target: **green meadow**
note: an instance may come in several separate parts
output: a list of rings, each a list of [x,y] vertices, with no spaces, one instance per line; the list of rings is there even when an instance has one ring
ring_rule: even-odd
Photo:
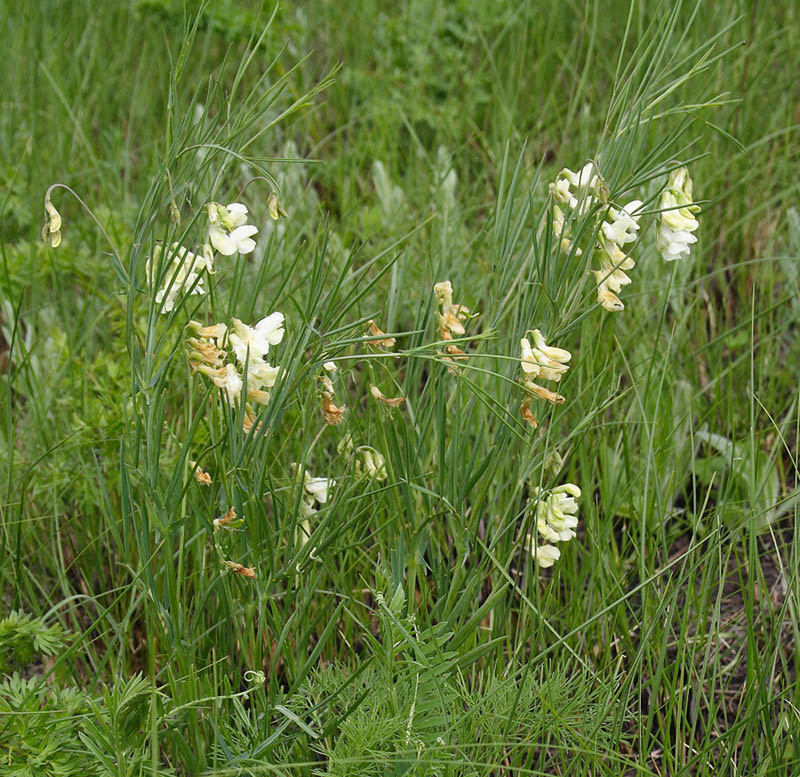
[[[800,773],[800,541],[798,488],[800,259],[800,10],[794,3],[528,0],[262,3],[243,0],[0,0],[0,736],[0,774],[15,777],[173,776],[502,777],[521,775],[791,777]]]

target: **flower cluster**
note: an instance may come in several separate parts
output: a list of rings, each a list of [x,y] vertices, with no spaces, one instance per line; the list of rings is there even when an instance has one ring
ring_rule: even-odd
[[[535,396],[555,404],[559,404],[565,401],[564,397],[537,384],[534,380],[540,378],[558,383],[569,368],[570,352],[564,349],[547,345],[542,333],[537,329],[527,333],[533,337],[534,347],[526,337],[521,339],[521,351],[520,364],[522,372],[522,383],[529,395],[523,402],[520,410],[522,417],[535,428],[539,424],[530,408],[531,397]]]
[[[691,244],[698,241],[693,232],[697,230],[699,223],[692,213],[700,211],[699,206],[692,204],[692,180],[685,166],[671,172],[666,187],[660,196],[660,206],[661,210],[657,235],[657,247],[665,261],[673,261],[685,254],[688,258]]]
[[[196,255],[175,241],[166,253],[166,259],[168,266],[163,286],[156,292],[155,302],[163,305],[161,309],[164,313],[172,312],[180,294],[205,294],[203,271],[213,274],[213,255],[208,247],[204,246],[203,255]],[[146,271],[149,283],[154,286],[156,269],[162,252],[162,245],[156,244],[152,258],[146,262]]]
[[[594,163],[588,162],[578,173],[564,168],[550,186],[550,192],[553,199],[553,229],[563,252],[581,255],[581,249],[573,244],[569,222],[575,216],[584,216],[596,208],[600,215],[593,255],[600,266],[592,271],[596,281],[598,302],[605,310],[615,312],[623,310],[624,305],[618,296],[622,287],[632,282],[626,271],[634,267],[634,259],[630,256],[629,245],[636,241],[643,204],[641,200],[636,199],[618,209],[608,203],[608,190]],[[693,213],[700,209],[692,202],[692,181],[685,166],[670,173],[668,182],[660,197],[660,212],[656,240],[657,248],[665,260],[671,261],[690,253],[690,245],[697,240],[693,233],[698,227],[698,222]],[[561,207],[569,209],[569,219]]]
[[[575,529],[578,524],[578,505],[576,500],[581,496],[581,489],[573,484],[567,483],[547,491],[536,486],[531,502],[536,522],[536,533],[528,535],[526,539],[527,550],[534,555],[537,565],[544,568],[552,566],[554,562],[560,558],[560,549],[555,545],[550,543],[566,542],[575,537]],[[538,544],[536,535],[548,544]]]
[[[255,420],[255,413],[250,402],[266,405],[271,397],[268,389],[273,388],[280,375],[280,367],[269,364],[266,359],[270,346],[280,343],[284,335],[284,315],[276,312],[262,319],[252,327],[233,317],[230,328],[223,323],[206,326],[192,320],[186,327],[195,334],[187,338],[189,366],[193,372],[199,372],[207,377],[218,387],[224,390],[227,402],[234,407],[242,401],[242,392],[245,391],[244,429],[249,432]],[[229,361],[227,347],[233,351],[233,359]]]
[[[158,304],[163,304],[161,311],[165,313],[173,312],[180,297],[186,294],[205,295],[203,270],[211,276],[214,272],[214,250],[226,256],[238,253],[246,254],[252,252],[256,245],[251,236],[259,232],[255,226],[247,224],[248,208],[240,203],[232,203],[226,206],[210,202],[206,207],[209,220],[208,232],[200,253],[196,254],[178,243],[172,243],[165,258],[168,263],[163,285],[156,293],[155,299]],[[46,198],[45,207],[49,216],[44,236],[51,244],[60,242],[60,233],[54,227],[60,227],[60,217]],[[154,287],[162,249],[158,244],[152,257],[147,260],[146,269],[148,283]]]
[[[607,311],[620,311],[625,307],[617,295],[623,286],[630,283],[631,279],[624,271],[634,268],[635,261],[625,253],[624,246],[635,241],[639,227],[639,212],[643,203],[639,200],[633,200],[619,210],[609,206],[601,226],[594,252],[600,266],[599,270],[592,271],[596,279],[598,303]]]

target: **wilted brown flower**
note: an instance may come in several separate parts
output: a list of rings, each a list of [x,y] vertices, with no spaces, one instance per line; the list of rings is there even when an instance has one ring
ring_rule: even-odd
[[[388,349],[393,347],[396,343],[396,338],[388,337],[389,338],[377,339],[368,341],[366,344],[373,348],[384,348]],[[368,333],[374,337],[383,337],[385,334],[372,319],[368,323]]]
[[[406,398],[402,396],[391,398],[386,398],[377,386],[372,385],[370,388],[370,392],[375,399],[390,407],[395,408],[400,406]]]
[[[246,567],[240,563],[225,560],[223,563],[234,572],[242,576],[252,579],[256,579],[256,572],[254,568]]]

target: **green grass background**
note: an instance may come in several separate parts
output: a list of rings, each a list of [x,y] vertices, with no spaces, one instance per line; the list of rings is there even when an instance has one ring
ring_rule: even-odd
[[[533,2],[284,3],[274,8],[239,2],[8,2],[0,2],[3,60],[0,72],[0,588],[0,772],[15,775],[289,774],[294,775],[794,775],[800,769],[797,496],[800,23],[793,3]],[[653,229],[642,230],[622,314],[601,311],[583,258],[560,255],[547,230],[548,181],[597,159],[615,202],[655,195],[666,164],[688,163],[703,212],[691,260],[667,266],[656,253]],[[273,357],[287,370],[262,416],[264,435],[242,435],[238,420],[186,366],[182,342],[185,321],[256,320],[277,309],[285,313],[287,335]],[[213,293],[165,316],[154,307],[143,267],[157,240],[198,241],[205,201],[246,201],[261,232],[254,255],[218,261]],[[581,529],[551,571],[537,571],[521,548],[531,487],[579,483]],[[542,411],[535,433],[519,420],[518,343],[526,328],[573,352],[563,406]],[[447,278],[472,312],[470,362],[455,376],[437,358],[432,285]],[[300,496],[291,463],[338,482],[312,529],[319,562],[295,541]],[[313,382],[323,360],[338,362],[337,393],[348,407],[341,427],[324,427]],[[107,232],[62,188],[52,194],[64,221],[64,243],[56,251],[40,242],[44,191],[56,181],[74,188]],[[360,481],[337,445],[347,433],[387,458],[386,481]],[[246,527],[221,539],[228,558],[258,569],[255,581],[224,573],[212,539],[212,521],[234,505]],[[369,350],[361,340],[370,318],[397,336],[396,357]],[[408,400],[390,412],[368,397],[371,383]],[[290,218],[272,227],[265,202],[277,188]],[[188,460],[199,461],[214,478],[208,489],[194,482]],[[182,221],[169,220],[173,198]]]

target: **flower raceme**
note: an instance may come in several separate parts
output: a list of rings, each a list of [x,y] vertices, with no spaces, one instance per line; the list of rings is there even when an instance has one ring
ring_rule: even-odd
[[[537,535],[547,543],[567,542],[576,536],[574,531],[578,524],[578,504],[576,500],[581,496],[581,488],[571,483],[566,483],[547,491],[538,487],[534,488],[531,504],[536,525],[536,533],[526,537],[526,548],[535,558],[537,565],[544,568],[552,566],[554,562],[560,558],[561,552],[554,544],[539,544],[536,539]]]
[[[563,375],[567,372],[571,358],[570,352],[564,349],[548,345],[539,329],[529,332],[534,342],[533,347],[527,337],[521,338],[521,349],[520,364],[522,372],[522,383],[528,394],[520,409],[521,416],[535,429],[538,425],[538,421],[531,411],[531,397],[535,396],[555,404],[559,404],[565,401],[564,397],[537,384],[533,380],[540,379],[560,382]]]
[[[252,252],[256,245],[251,237],[259,231],[255,226],[247,224],[248,210],[246,206],[241,203],[232,203],[226,206],[213,202],[206,206],[209,219],[209,226],[208,237],[214,248],[222,255],[229,256],[236,253],[247,254]]]
[[[242,393],[245,392],[244,429],[249,431],[255,421],[255,414],[250,402],[266,406],[271,398],[268,390],[274,387],[281,374],[281,367],[269,364],[264,358],[270,346],[278,344],[284,336],[284,317],[282,313],[273,313],[251,327],[234,318],[230,327],[221,322],[208,327],[192,320],[187,327],[194,334],[187,338],[189,366],[192,372],[199,372],[211,380],[216,386],[224,391],[228,404],[233,407],[242,402]],[[233,351],[233,359],[228,362],[228,345]]]
[[[624,309],[624,305],[617,295],[623,286],[630,283],[631,279],[624,271],[634,268],[635,263],[622,247],[636,240],[639,227],[640,210],[643,203],[639,200],[633,200],[619,210],[609,206],[601,226],[594,252],[601,269],[593,271],[597,285],[597,293],[598,303],[607,311],[620,311]]]
[[[684,255],[689,256],[691,244],[698,241],[694,233],[700,224],[692,214],[700,210],[699,206],[692,204],[692,193],[693,183],[685,166],[671,172],[666,187],[660,196],[660,206],[661,210],[656,238],[658,250],[666,261],[673,261]]]

